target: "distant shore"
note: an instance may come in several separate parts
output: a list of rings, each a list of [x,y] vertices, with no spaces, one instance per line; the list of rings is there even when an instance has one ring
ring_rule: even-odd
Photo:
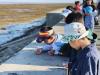
[[[67,5],[71,5],[69,4],[60,4],[56,3],[58,4],[0,4],[0,28],[4,27],[9,24],[17,23],[21,23],[30,21],[40,17],[45,16],[47,12],[61,8],[65,8]]]
[[[73,5],[71,6],[75,5],[71,3],[54,3],[50,4],[52,3],[46,4],[38,4],[40,3],[36,4],[31,4],[33,3],[29,4],[0,4],[0,28],[5,27],[7,25],[17,23],[21,23],[28,22],[40,17],[45,16],[46,16],[46,14],[47,12],[62,8],[64,8],[69,5]]]

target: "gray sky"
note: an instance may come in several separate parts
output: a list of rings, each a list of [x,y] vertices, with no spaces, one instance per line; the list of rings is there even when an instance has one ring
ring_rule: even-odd
[[[12,2],[17,3],[28,3],[26,2],[31,3],[71,3],[77,1],[77,0],[0,0],[0,3],[10,3],[10,2],[14,3]],[[81,1],[83,0],[78,0],[80,1]],[[98,0],[93,0],[96,1]]]

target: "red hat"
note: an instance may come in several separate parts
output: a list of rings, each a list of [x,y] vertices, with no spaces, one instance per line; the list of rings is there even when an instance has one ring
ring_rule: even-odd
[[[54,35],[54,31],[53,28],[49,27],[46,26],[46,27],[41,28],[36,41],[39,43],[41,43],[43,41],[46,43],[52,41],[53,41],[53,39],[52,35]]]

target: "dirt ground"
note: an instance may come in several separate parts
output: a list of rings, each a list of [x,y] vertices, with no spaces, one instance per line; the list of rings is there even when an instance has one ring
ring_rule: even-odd
[[[6,5],[2,4],[0,6],[0,28],[3,27],[8,24],[16,23],[20,23],[21,21],[21,23],[33,20],[42,16],[45,16],[47,12],[57,9],[66,7],[68,4],[4,4]]]

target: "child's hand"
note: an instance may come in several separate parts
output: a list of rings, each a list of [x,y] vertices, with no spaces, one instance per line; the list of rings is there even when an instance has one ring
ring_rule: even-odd
[[[35,52],[36,55],[40,55],[42,52],[42,48],[38,48]]]
[[[63,62],[62,65],[66,68],[68,68],[68,62]]]
[[[55,51],[54,50],[50,50],[49,52],[48,50],[48,55],[53,56],[54,56]]]

